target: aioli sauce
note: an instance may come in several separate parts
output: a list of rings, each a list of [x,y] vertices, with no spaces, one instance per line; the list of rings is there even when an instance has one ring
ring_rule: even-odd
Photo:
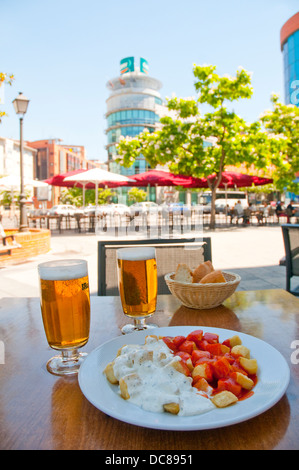
[[[171,403],[178,403],[180,408],[178,415],[183,416],[197,415],[211,410],[216,407],[207,396],[192,386],[192,378],[186,376],[174,368],[175,362],[180,361],[179,356],[174,356],[164,342],[152,336],[148,336],[145,341],[145,345],[127,345],[122,348],[120,353],[114,361],[113,369],[115,377],[119,380],[124,379],[127,385],[129,396],[129,401],[147,411],[158,412],[164,412],[163,405]]]

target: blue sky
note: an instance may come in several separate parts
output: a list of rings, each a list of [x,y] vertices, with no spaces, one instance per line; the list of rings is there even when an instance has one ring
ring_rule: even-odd
[[[113,1],[89,0],[0,0],[1,41],[0,46],[0,71],[14,74],[16,79],[12,87],[5,86],[4,102],[0,108],[8,113],[0,126],[0,136],[19,139],[19,121],[11,103],[21,90],[30,100],[29,108],[24,120],[24,140],[59,138],[66,144],[86,146],[87,158],[105,161],[106,153],[105,115],[107,98],[109,94],[106,84],[109,79],[119,75],[119,61],[126,56],[145,57],[149,63],[149,74],[163,82],[161,93],[163,99],[173,93],[181,97],[194,96],[192,64],[215,64],[219,74],[235,74],[238,65],[253,73],[252,82],[255,91],[252,99],[240,102],[233,107],[245,120],[254,121],[265,109],[270,108],[270,94],[276,91],[284,101],[282,57],[279,40],[281,27],[287,19],[298,11],[298,0],[184,0],[153,0],[146,2],[139,0]]]

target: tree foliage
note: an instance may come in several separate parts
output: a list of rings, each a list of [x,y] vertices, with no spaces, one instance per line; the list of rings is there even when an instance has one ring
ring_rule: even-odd
[[[14,79],[14,75],[10,74],[10,75],[6,73],[0,72],[0,87],[3,87],[5,83],[11,85]],[[6,115],[5,111],[0,111],[0,124],[1,122],[2,117]],[[0,103],[1,105],[1,101],[0,99]]]
[[[147,194],[144,190],[141,189],[136,187],[132,187],[128,192],[128,199],[129,201],[134,203],[138,202],[142,202],[146,200]]]
[[[83,204],[83,188],[74,187],[72,188],[64,188],[61,193],[60,198],[60,202],[63,204],[70,204],[80,208]],[[110,189],[99,189],[98,194],[98,204],[106,204],[114,194]],[[95,189],[89,189],[85,191],[85,205],[91,204],[95,204]]]
[[[274,175],[275,183],[276,187],[281,191],[288,190],[294,192],[299,193],[299,184],[293,183],[299,170],[299,108],[291,104],[285,105],[279,102],[279,97],[276,95],[272,95],[271,100],[273,104],[273,110],[266,110],[260,118],[266,130],[272,135],[272,143],[277,139],[280,141],[280,152],[273,152],[272,161],[276,168]]]
[[[167,165],[172,172],[199,177],[216,176],[208,182],[212,194],[211,217],[211,227],[215,226],[215,208],[216,192],[221,180],[222,174],[226,167],[232,165],[237,166],[245,163],[249,168],[252,164],[257,168],[266,168],[271,162],[272,156],[280,153],[283,145],[282,139],[271,137],[260,121],[249,123],[235,113],[229,106],[235,101],[251,98],[253,91],[250,74],[242,68],[238,69],[235,76],[219,76],[216,72],[216,67],[211,65],[200,66],[194,65],[193,72],[195,80],[194,86],[198,97],[185,99],[174,97],[167,100],[168,116],[161,118],[162,128],[153,133],[145,131],[135,138],[122,139],[118,145],[118,152],[120,156],[120,162],[125,166],[129,166],[142,154],[153,168],[158,164]],[[208,112],[202,114],[199,107],[204,104],[208,106]]]

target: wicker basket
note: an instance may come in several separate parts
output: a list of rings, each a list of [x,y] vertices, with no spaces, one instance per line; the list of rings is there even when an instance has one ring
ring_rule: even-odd
[[[170,291],[177,299],[181,301],[184,306],[195,309],[208,309],[216,307],[220,305],[229,297],[234,293],[241,280],[239,275],[228,272],[222,271],[223,275],[226,279],[226,283],[210,283],[204,284],[196,283],[184,283],[176,281],[173,278],[175,273],[170,273],[164,276],[167,285]]]

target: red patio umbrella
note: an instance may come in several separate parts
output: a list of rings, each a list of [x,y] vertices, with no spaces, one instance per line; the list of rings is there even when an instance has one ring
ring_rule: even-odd
[[[259,186],[273,183],[273,179],[269,178],[250,175],[229,171],[227,171],[222,173],[221,181],[218,188],[221,189],[249,187],[253,185]],[[192,181],[185,187],[194,188],[209,188],[208,181],[212,182],[216,177],[215,174],[205,178],[192,178]]]
[[[63,187],[67,187],[69,188],[76,187],[88,189],[95,189],[97,185],[93,182],[85,182],[66,180],[64,179],[66,178],[84,173],[90,170],[83,169],[74,170],[69,172],[64,173],[55,175],[53,177],[43,180],[50,185],[54,186]],[[106,181],[102,183],[98,183],[98,187],[103,187],[107,186],[110,188],[115,188],[124,184],[125,183],[113,181]]]
[[[52,177],[45,180],[44,181],[50,185],[54,186],[63,187],[73,187],[77,183],[69,181],[64,181],[65,177],[71,176],[87,171],[87,170],[82,169],[78,169],[72,171],[60,174],[55,175]],[[83,185],[79,186],[82,187],[82,186]],[[94,186],[95,185],[91,186],[94,187]]]
[[[193,177],[192,176],[178,175],[166,171],[160,170],[150,170],[143,173],[137,174],[130,176],[131,179],[134,179],[134,182],[129,182],[124,185],[127,186],[148,186],[146,185],[155,186],[172,186],[195,187],[204,187],[200,186],[201,180]],[[199,186],[192,186],[196,184]]]
[[[233,188],[237,187],[239,188],[252,186],[252,184],[259,186],[268,184],[273,183],[273,179],[251,175],[244,174],[236,172],[227,171],[222,173],[222,176],[219,188]],[[213,175],[207,178],[211,180],[217,176]],[[207,183],[207,179],[203,179]]]

